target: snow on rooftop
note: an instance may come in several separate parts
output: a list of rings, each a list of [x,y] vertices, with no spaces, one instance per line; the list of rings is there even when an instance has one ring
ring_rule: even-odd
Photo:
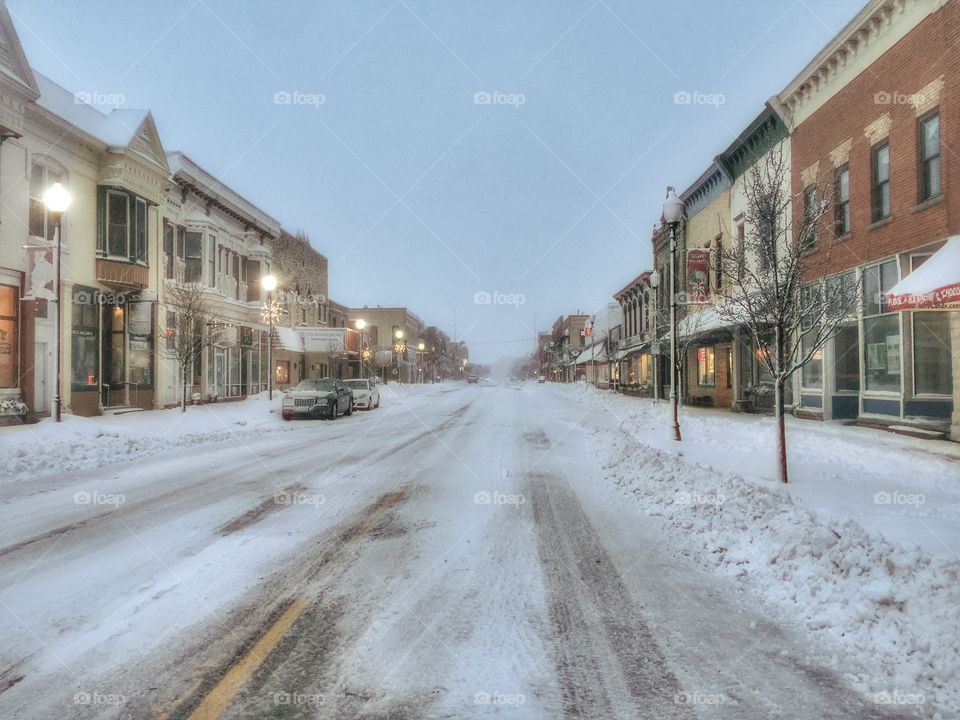
[[[106,114],[84,101],[82,93],[72,93],[41,73],[34,71],[40,93],[40,97],[37,102],[40,107],[61,118],[85,133],[111,147],[127,147],[132,141],[147,115],[149,110],[139,109],[117,108]]]

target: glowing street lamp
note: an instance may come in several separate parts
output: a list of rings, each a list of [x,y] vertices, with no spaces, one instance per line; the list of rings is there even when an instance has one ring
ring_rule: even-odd
[[[58,182],[52,185],[44,194],[43,201],[55,228],[56,244],[56,303],[57,307],[56,318],[56,361],[55,416],[55,422],[61,422],[62,404],[61,386],[62,380],[61,360],[62,344],[61,336],[62,328],[61,258],[62,252],[61,223],[63,214],[69,207],[71,200],[70,193]]]
[[[269,369],[268,378],[268,400],[272,401],[273,377],[275,370],[273,366],[272,354],[273,334],[274,322],[279,314],[279,309],[274,305],[273,298],[273,293],[277,286],[277,278],[271,274],[261,277],[261,288],[267,292],[267,301],[261,312],[261,317],[268,321],[269,329],[268,354],[268,365]]]
[[[681,441],[681,434],[678,419],[678,399],[676,389],[677,363],[677,336],[676,307],[677,303],[675,274],[676,258],[676,232],[683,215],[683,203],[678,197],[674,189],[671,185],[667,190],[666,198],[663,204],[663,217],[670,229],[670,273],[669,280],[670,302],[670,324],[671,340],[670,344],[671,362],[670,391],[673,418],[674,440]]]
[[[360,318],[354,321],[355,328],[360,332],[360,377],[364,378],[364,365],[366,360],[369,359],[369,350],[365,347],[364,340],[364,330],[367,326],[367,323],[364,319]]]

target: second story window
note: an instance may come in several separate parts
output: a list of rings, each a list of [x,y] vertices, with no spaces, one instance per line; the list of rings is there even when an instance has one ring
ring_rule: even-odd
[[[935,112],[921,119],[919,124],[920,180],[920,202],[926,201],[941,194],[940,130],[939,114]]]
[[[52,242],[54,238],[54,225],[49,218],[47,210],[43,200],[43,193],[56,182],[61,182],[61,174],[50,169],[38,163],[33,163],[31,169],[31,175],[29,187],[29,232],[30,236],[42,238]]]
[[[213,288],[217,287],[216,262],[217,264],[217,237],[211,234],[208,238],[208,249],[207,253],[208,273],[207,280],[208,286]]]
[[[889,158],[889,141],[885,141],[873,148],[872,155],[873,200],[872,211],[872,220],[876,222],[888,217],[891,212]]]
[[[189,283],[198,283],[202,281],[203,260],[202,255],[202,240],[203,236],[202,232],[188,231],[185,234],[185,265],[184,282]]]
[[[174,279],[174,262],[175,226],[164,220],[163,231],[164,278],[169,279]]]
[[[838,237],[848,234],[851,229],[850,195],[849,172],[849,166],[844,166],[838,169],[835,179],[835,222],[836,234]]]
[[[100,225],[98,237],[98,252],[101,256],[113,259],[146,264],[148,255],[147,224],[147,204],[144,199],[124,190],[100,188]]]

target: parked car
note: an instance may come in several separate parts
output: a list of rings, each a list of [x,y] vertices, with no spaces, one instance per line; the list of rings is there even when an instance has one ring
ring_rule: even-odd
[[[351,415],[354,407],[352,391],[339,379],[324,378],[322,379],[307,379],[302,381],[295,387],[286,392],[282,400],[281,416],[285,420],[289,420],[295,416],[334,419],[340,414]]]
[[[379,407],[380,403],[380,392],[376,382],[372,379],[350,379],[343,382],[352,391],[353,397],[354,407],[358,409],[365,409],[370,410]]]
[[[468,384],[477,384],[478,382],[478,376],[473,374],[469,374],[471,375],[468,375]]]

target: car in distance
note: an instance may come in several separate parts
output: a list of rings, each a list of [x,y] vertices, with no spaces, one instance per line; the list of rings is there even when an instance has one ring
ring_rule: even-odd
[[[477,384],[479,381],[478,376],[474,374],[470,374],[469,376],[468,374],[468,384]]]
[[[538,379],[538,383],[545,383],[546,381],[546,379],[544,375],[539,375]]]
[[[372,410],[380,406],[380,393],[376,382],[372,379],[348,379],[343,382],[352,392],[354,405],[355,409],[363,409]]]
[[[335,419],[340,414],[351,415],[353,411],[353,396],[351,390],[339,379],[325,378],[321,379],[304,379],[282,397],[281,415],[284,420],[291,420],[294,416]]]

